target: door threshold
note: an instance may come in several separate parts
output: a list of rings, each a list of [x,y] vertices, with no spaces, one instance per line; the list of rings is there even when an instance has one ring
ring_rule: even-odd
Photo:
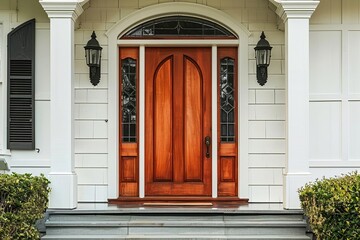
[[[190,206],[188,207],[195,206],[195,207],[202,206],[209,207],[223,205],[229,205],[233,206],[248,205],[248,199],[243,199],[236,197],[220,197],[216,198],[208,197],[198,197],[188,196],[190,197],[183,196],[179,197],[169,196],[158,196],[156,197],[146,197],[142,198],[136,197],[120,197],[116,199],[109,199],[108,202],[109,204],[124,205],[129,205],[152,206]]]
[[[180,203],[172,202],[167,202],[169,203],[163,202],[146,202],[142,204],[145,206],[213,206],[213,203],[207,202],[182,202],[184,203],[178,202]]]

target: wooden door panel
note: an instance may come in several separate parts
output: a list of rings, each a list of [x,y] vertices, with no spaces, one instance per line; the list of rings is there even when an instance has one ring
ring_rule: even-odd
[[[202,150],[203,135],[202,130],[203,115],[202,110],[202,77],[198,66],[193,60],[186,56],[184,58],[184,72],[185,70],[184,79],[184,108],[185,112],[184,121],[184,141],[185,147],[184,151],[185,155],[185,181],[202,182],[202,165],[203,161]]]
[[[122,173],[120,177],[121,182],[136,182],[138,173],[137,170],[137,162],[135,157],[122,157],[121,165],[121,169],[123,169],[124,170],[120,172]]]
[[[162,182],[167,181],[172,181],[173,177],[173,165],[172,148],[173,150],[172,141],[172,81],[172,57],[168,57],[165,61],[161,62],[155,72],[154,81],[154,118],[153,116],[154,126],[153,136],[154,142],[154,155],[153,180]]]
[[[154,182],[156,183],[150,183],[152,184],[147,183],[146,188],[146,196],[211,196],[211,187],[210,189],[204,188],[204,184],[199,182],[192,183],[188,182],[176,183],[178,182],[169,183],[163,182],[165,183],[158,182]],[[208,190],[210,190],[210,193],[208,193]]]
[[[235,180],[235,157],[222,157],[220,163],[221,161],[221,165],[219,166],[221,170],[220,178],[220,182],[234,182]]]
[[[145,77],[146,75],[145,94],[146,105],[145,110],[145,196],[211,196],[211,158],[205,158],[204,141],[205,136],[211,136],[211,48],[146,48],[145,56],[146,60]]]

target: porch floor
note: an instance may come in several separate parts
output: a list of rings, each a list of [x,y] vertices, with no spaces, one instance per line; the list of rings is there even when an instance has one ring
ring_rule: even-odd
[[[248,212],[251,213],[259,213],[263,212],[272,213],[272,212],[277,213],[284,211],[298,213],[303,211],[301,210],[285,210],[282,203],[251,203],[244,205],[222,205],[210,206],[206,205],[202,206],[154,206],[130,205],[126,204],[126,205],[117,204],[117,205],[105,203],[79,203],[77,208],[72,210],[48,209],[49,212],[57,212],[62,211],[78,213],[95,212],[100,211],[106,213],[119,213],[123,212],[130,213],[139,213],[154,212],[152,213],[161,212],[179,212],[208,213],[239,212],[244,213]]]

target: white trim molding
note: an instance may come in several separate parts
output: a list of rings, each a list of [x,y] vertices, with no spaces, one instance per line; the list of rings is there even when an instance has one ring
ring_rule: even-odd
[[[309,165],[310,168],[352,168],[360,168],[360,160],[356,159],[357,160],[353,160],[343,161],[342,159],[339,159],[335,160],[310,160]]]
[[[78,0],[64,0],[39,0],[40,3],[50,19],[53,18],[71,18],[74,22],[81,15],[83,11],[82,4],[83,1]]]
[[[155,46],[162,47],[183,46],[185,47],[188,46],[194,47],[199,46],[207,46],[211,47],[215,45],[218,47],[225,46],[238,46],[239,44],[239,40],[237,39],[226,40],[212,39],[194,40],[193,38],[192,40],[188,39],[171,39],[167,40],[162,39],[156,40],[147,39],[145,40],[140,39],[136,39],[136,41],[127,39],[122,39],[117,41],[118,45],[121,46],[137,46],[139,45],[157,47]]]
[[[7,35],[11,30],[10,21],[11,23],[11,15],[15,11],[0,10],[0,20],[1,28],[0,35],[0,45],[1,50],[0,61],[0,84],[2,92],[0,102],[1,104],[0,109],[2,112],[2,118],[0,121],[0,157],[6,157],[8,160],[11,155],[10,152],[7,148],[7,126],[6,128],[7,118],[7,77]]]
[[[316,0],[268,0],[272,3],[277,7],[276,11],[277,15],[285,21],[290,18],[301,19],[309,19],[315,10],[318,5],[320,1]]]
[[[214,8],[198,4],[188,3],[172,2],[159,4],[143,8],[132,13],[122,19],[106,32],[108,39],[108,73],[109,77],[108,102],[108,170],[108,198],[118,198],[118,167],[119,157],[118,153],[119,145],[118,135],[119,125],[119,68],[119,52],[118,48],[122,46],[140,46],[140,49],[150,46],[206,46],[211,47],[218,46],[237,46],[239,54],[239,62],[238,66],[239,72],[239,125],[240,138],[239,145],[239,198],[249,198],[248,187],[248,81],[248,40],[251,33],[242,25],[225,13]],[[207,40],[133,40],[118,39],[124,34],[132,28],[146,21],[157,18],[166,16],[179,15],[192,16],[208,20],[216,23],[226,28],[239,37],[235,40],[223,40],[219,41]],[[140,131],[143,127],[141,123],[144,121],[144,108],[140,106]],[[145,160],[139,156],[140,176],[143,176],[144,165],[141,161]],[[140,198],[144,196],[144,186],[140,186],[139,189]],[[140,103],[142,103],[144,91],[140,89]],[[140,140],[140,154],[143,152],[144,145]],[[144,79],[140,79],[140,87],[144,87]],[[213,186],[214,197],[216,195],[216,186]],[[140,78],[144,78],[141,68],[140,69]],[[145,183],[140,180],[140,185]]]

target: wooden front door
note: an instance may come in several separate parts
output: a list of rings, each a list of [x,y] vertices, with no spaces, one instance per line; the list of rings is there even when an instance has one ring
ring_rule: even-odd
[[[145,171],[145,196],[211,196],[211,139],[206,137],[211,137],[211,48],[152,48],[146,48],[145,57],[146,64],[145,71]]]

